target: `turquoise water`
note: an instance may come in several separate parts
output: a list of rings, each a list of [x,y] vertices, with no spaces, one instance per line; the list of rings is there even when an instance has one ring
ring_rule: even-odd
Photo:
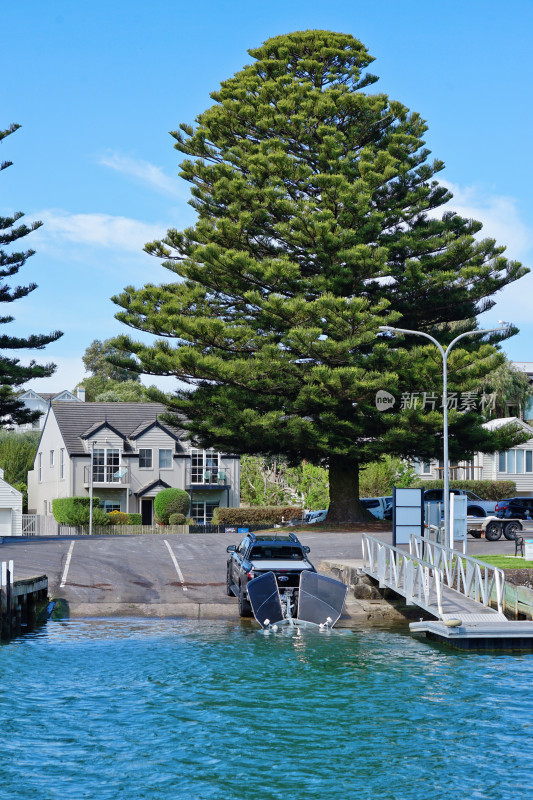
[[[257,800],[321,798],[406,800],[410,799],[531,798],[533,791],[533,765],[529,756],[533,747],[533,656],[459,654],[391,631],[346,632],[262,635],[253,624],[139,620],[57,621],[0,647],[0,798],[14,800],[141,799],[253,798]]]

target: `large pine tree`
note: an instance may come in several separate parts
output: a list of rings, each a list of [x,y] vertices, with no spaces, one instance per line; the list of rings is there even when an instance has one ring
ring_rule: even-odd
[[[507,261],[492,239],[475,240],[481,224],[447,211],[439,217],[434,212],[452,197],[433,177],[444,167],[441,161],[430,162],[422,138],[426,127],[420,116],[384,95],[367,91],[377,78],[363,72],[372,60],[363,45],[351,35],[309,30],[273,38],[249,53],[255,60],[211,94],[215,103],[197,118],[195,127],[183,123],[173,135],[176,149],[185,154],[181,175],[190,183],[197,224],[183,232],[169,230],[165,239],[146,246],[177,278],[171,284],[128,289],[114,300],[122,309],[116,317],[133,328],[159,336],[151,347],[120,336],[115,345],[138,357],[139,371],[156,375],[174,375],[191,388],[178,391],[169,406],[198,444],[244,453],[283,454],[293,463],[303,459],[330,467],[330,521],[359,520],[358,479],[360,469],[383,454],[428,458],[442,455],[442,410],[438,403],[401,408],[401,393],[441,393],[443,364],[436,349],[415,336],[399,342],[379,333],[379,325],[392,324],[433,334],[444,344],[476,323],[476,315],[492,306],[491,295],[527,272],[520,264]],[[493,340],[469,340],[450,357],[450,390],[475,392],[482,378],[504,360]],[[464,413],[450,409],[450,456],[456,458],[509,445],[516,441],[508,431],[492,435],[483,429],[480,407]],[[394,394],[397,403],[387,412],[377,410],[375,396],[380,388]]]
[[[0,334],[0,427],[8,427],[14,422],[20,424],[34,421],[40,416],[39,412],[32,412],[18,399],[17,390],[27,381],[31,379],[50,376],[55,370],[55,364],[38,365],[33,359],[28,365],[22,365],[19,358],[5,356],[2,350],[41,349],[61,336],[61,331],[55,331],[47,335],[31,335],[25,338],[12,336],[6,333]],[[0,217],[0,303],[10,303],[24,297],[38,287],[35,283],[12,287],[5,281],[17,274],[28,258],[34,254],[34,250],[16,251],[3,249],[11,245],[40,227],[43,223],[36,221],[29,224],[17,224],[23,216],[23,212],[16,212],[10,217]],[[18,129],[19,125],[14,124],[5,130],[0,130],[0,142]],[[0,316],[0,324],[7,324],[14,320],[14,316]],[[0,164],[0,171],[10,166],[13,162],[5,161]]]

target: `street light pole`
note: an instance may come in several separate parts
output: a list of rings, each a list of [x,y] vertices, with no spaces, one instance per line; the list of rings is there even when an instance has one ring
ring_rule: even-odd
[[[449,353],[456,343],[467,336],[478,335],[483,335],[488,333],[504,331],[508,329],[508,324],[503,327],[494,329],[475,330],[463,333],[456,337],[448,346],[445,350],[435,338],[424,332],[398,328],[389,326],[379,326],[380,331],[416,335],[426,338],[436,345],[440,352],[443,360],[443,437],[444,495],[444,530],[446,547],[448,546],[450,527],[449,468],[448,425],[447,368],[447,362]]]

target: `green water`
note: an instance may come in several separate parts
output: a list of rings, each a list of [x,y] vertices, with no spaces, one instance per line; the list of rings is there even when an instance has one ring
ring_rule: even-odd
[[[516,800],[533,795],[532,735],[533,731],[533,656],[459,654],[389,631],[261,634],[253,624],[139,620],[57,621],[0,647],[0,798],[14,800],[147,798],[156,799],[253,798],[258,800],[320,798],[407,800],[427,798]]]

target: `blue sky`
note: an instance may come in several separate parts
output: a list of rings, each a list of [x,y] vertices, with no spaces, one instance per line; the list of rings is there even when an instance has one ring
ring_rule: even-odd
[[[59,328],[65,336],[35,357],[59,365],[53,378],[30,383],[44,392],[72,388],[83,376],[82,353],[94,338],[104,339],[126,329],[115,321],[111,296],[127,285],[166,281],[170,276],[157,260],[141,252],[144,243],[163,236],[168,227],[182,227],[193,222],[188,185],[178,177],[180,158],[168,133],[212,104],[208,94],[251,59],[246,51],[273,35],[314,27],[349,33],[362,40],[376,60],[370,70],[381,77],[376,87],[420,113],[429,125],[426,141],[433,154],[447,164],[439,178],[452,188],[456,211],[484,222],[484,234],[507,246],[507,256],[533,264],[533,209],[530,143],[533,126],[532,80],[533,66],[533,2],[529,0],[449,0],[445,3],[411,0],[272,2],[202,2],[118,0],[22,0],[2,6],[1,80],[1,129],[16,121],[24,127],[0,145],[0,159],[15,162],[0,174],[0,215],[22,209],[28,220],[41,219],[44,227],[23,241],[37,251],[18,275],[18,283],[37,282],[39,289],[9,308],[15,317],[10,334],[42,333]],[[514,360],[533,361],[533,279],[531,274],[500,294],[496,308],[480,319],[489,328],[501,319],[514,321],[522,331],[506,344],[506,353]],[[172,389],[172,378],[159,384]]]

